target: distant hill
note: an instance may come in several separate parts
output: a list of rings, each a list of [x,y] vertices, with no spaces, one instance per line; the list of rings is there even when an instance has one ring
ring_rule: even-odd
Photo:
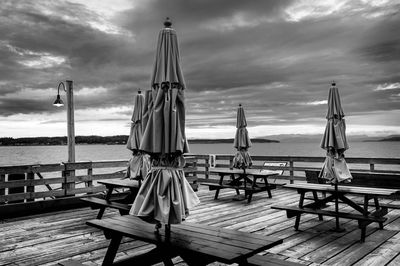
[[[235,139],[231,138],[229,139],[190,139],[187,141],[191,144],[204,144],[223,143],[233,143]],[[254,143],[278,143],[281,141],[261,138],[254,138],[256,139],[251,139],[251,142]]]
[[[0,146],[26,146],[49,145],[67,145],[67,137],[38,137],[16,138],[0,138]],[[109,136],[105,137],[99,136],[75,136],[75,144],[126,144],[127,140],[129,136],[125,135],[118,135],[116,136]]]
[[[273,135],[265,136],[262,138],[267,138],[279,140],[280,142],[287,143],[319,143],[323,137],[323,133],[319,134],[291,134]],[[391,135],[386,137],[382,136],[376,137],[372,137],[365,135],[348,135],[346,139],[350,142],[366,142],[389,141],[399,141],[400,137],[400,135]]]
[[[393,135],[377,140],[378,141],[383,141],[381,142],[390,141],[400,141],[400,135]]]
[[[0,146],[28,146],[51,145],[67,145],[67,137],[38,137],[16,138],[6,137],[4,138],[0,138]],[[75,144],[96,144],[117,145],[126,144],[129,136],[127,135],[119,135],[115,136],[75,136]],[[188,139],[189,143],[196,144],[221,143],[233,143],[234,139]],[[257,138],[252,140],[253,143],[268,143],[273,142],[277,143],[280,141],[274,140]]]

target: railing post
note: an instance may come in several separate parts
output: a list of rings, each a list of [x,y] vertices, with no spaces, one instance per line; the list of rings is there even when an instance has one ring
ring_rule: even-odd
[[[230,157],[229,161],[230,169],[233,169],[233,157]]]
[[[375,170],[374,163],[370,163],[370,171],[374,171]]]
[[[204,175],[205,173],[205,179],[209,179],[209,158],[205,158],[204,161],[205,159],[205,170]]]
[[[28,185],[26,191],[27,193],[31,193],[35,192],[35,186],[33,185]],[[29,180],[34,180],[34,174],[35,176],[34,172],[28,172],[26,176],[26,179]],[[28,199],[25,201],[30,202],[34,201],[34,199]]]
[[[87,169],[87,173],[88,177],[91,177],[93,173],[93,169],[91,165],[90,168]],[[93,187],[93,180],[88,180],[90,181],[85,182],[85,187]],[[86,194],[93,194],[93,192],[89,192]]]
[[[5,183],[5,174],[0,174],[0,184],[3,183]],[[5,194],[5,188],[0,188],[0,196],[6,195]],[[0,200],[0,205],[3,204],[5,204],[5,202],[1,201]]]
[[[65,168],[63,172],[62,173],[63,178],[64,176],[64,181],[62,185],[62,189],[64,190],[64,196],[74,196],[74,194],[70,194],[70,190],[76,189],[75,188],[75,181],[73,182],[68,182],[68,178],[71,177],[75,176],[75,170],[71,170],[70,167],[74,163],[63,162],[63,163],[65,166]]]
[[[290,165],[290,169],[289,173],[290,177],[290,184],[293,184],[294,182],[293,177],[294,179],[294,170],[293,172],[294,163],[292,159],[293,158],[290,158],[289,165]]]

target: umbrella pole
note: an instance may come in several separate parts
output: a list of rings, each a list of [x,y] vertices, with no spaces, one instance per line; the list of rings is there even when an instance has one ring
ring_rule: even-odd
[[[166,241],[169,241],[170,240],[171,232],[171,225],[169,224],[165,224],[165,237]]]
[[[338,215],[339,209],[338,194],[338,183],[335,183],[335,211]],[[345,230],[344,228],[340,228],[339,218],[338,216],[334,218],[336,223],[334,230],[336,232],[344,232]]]

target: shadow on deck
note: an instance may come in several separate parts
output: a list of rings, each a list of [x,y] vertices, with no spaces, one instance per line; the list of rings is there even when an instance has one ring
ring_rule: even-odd
[[[372,224],[367,229],[367,237],[364,244],[359,242],[359,231],[356,220],[341,220],[342,227],[346,228],[346,232],[336,233],[329,230],[334,227],[334,220],[326,216],[322,222],[314,215],[304,215],[301,220],[300,231],[294,231],[294,219],[288,219],[285,212],[271,209],[271,205],[296,205],[298,201],[298,194],[291,190],[279,188],[273,191],[273,198],[268,198],[267,193],[256,194],[250,204],[244,201],[232,201],[235,191],[221,191],[219,200],[214,200],[214,193],[202,186],[197,194],[201,200],[201,204],[191,211],[188,221],[265,235],[270,235],[283,238],[283,243],[265,252],[271,253],[278,258],[310,265],[400,265],[400,210],[389,210],[385,224],[384,230],[378,230],[378,224]],[[69,259],[77,260],[87,265],[100,265],[108,246],[108,242],[100,230],[87,226],[85,222],[96,217],[98,211],[87,208],[82,208],[75,210],[57,212],[12,219],[0,220],[0,265],[54,265],[58,262]],[[153,246],[140,241],[125,239],[119,250],[116,259],[135,254],[143,253],[153,248]],[[117,216],[117,211],[107,210],[104,217]],[[174,261],[175,265],[186,265],[178,256]]]

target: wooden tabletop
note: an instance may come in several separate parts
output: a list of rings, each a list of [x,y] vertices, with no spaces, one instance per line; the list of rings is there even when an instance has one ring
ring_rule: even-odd
[[[128,178],[124,179],[116,179],[102,180],[96,181],[100,184],[106,185],[108,187],[115,187],[132,188],[138,188],[139,186],[138,181],[136,180],[132,180]]]
[[[209,171],[213,173],[237,174],[244,174],[260,176],[271,176],[278,175],[277,171],[272,170],[260,169],[244,169],[246,170],[240,169],[220,168],[210,168],[210,170]]]
[[[339,183],[338,187],[338,191],[344,193],[364,195],[379,196],[388,196],[400,193],[400,189],[391,189],[379,188],[365,187],[349,186],[347,185],[342,187]],[[303,183],[298,183],[296,184],[290,184],[284,185],[285,188],[300,189],[305,190],[325,192],[335,192],[335,187],[330,184],[325,184]]]
[[[174,249],[178,252],[190,252],[225,263],[230,264],[251,256],[262,251],[282,243],[282,240],[274,237],[266,236],[244,232],[226,229],[205,225],[185,222],[179,225],[171,224],[171,235],[168,241],[165,240],[164,230],[160,230],[160,235],[154,234],[154,225],[145,222],[134,216],[126,215],[124,216],[118,216],[100,220],[95,219],[87,222],[87,224],[115,234],[115,233],[154,244],[164,244]]]

